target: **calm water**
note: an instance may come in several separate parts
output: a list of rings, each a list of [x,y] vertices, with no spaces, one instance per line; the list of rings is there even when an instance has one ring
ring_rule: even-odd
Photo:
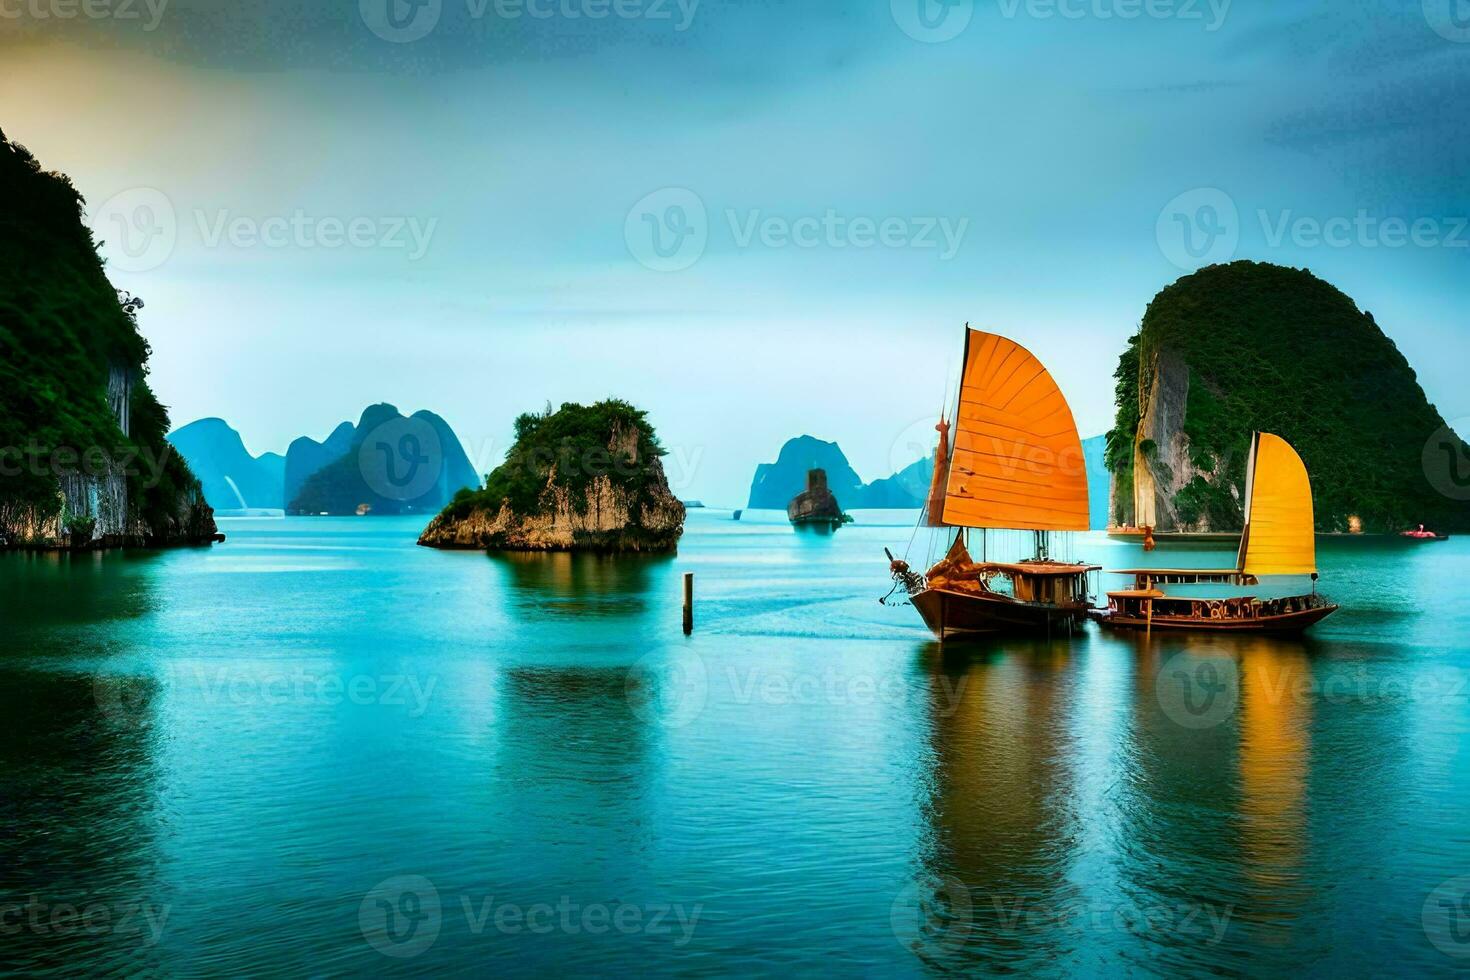
[[[1324,544],[1323,589],[1346,606],[1305,641],[1110,635],[938,650],[910,608],[885,608],[886,545],[902,550],[911,528],[863,522],[828,537],[697,511],[677,559],[515,558],[418,550],[411,518],[223,521],[230,541],[211,550],[69,558],[1,555],[0,968],[102,972],[524,974],[556,968],[605,973],[1040,971],[1046,973],[1441,973],[1470,968],[1470,650],[1470,539],[1418,546],[1357,541]],[[697,574],[697,633],[679,632],[679,576]],[[1086,539],[1083,554],[1114,566],[1138,561],[1131,545]],[[1154,556],[1203,566],[1229,557],[1198,550]]]

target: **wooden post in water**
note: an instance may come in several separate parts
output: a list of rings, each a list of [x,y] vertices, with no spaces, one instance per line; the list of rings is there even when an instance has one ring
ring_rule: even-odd
[[[685,573],[683,577],[683,631],[685,635],[691,635],[693,630],[693,609],[694,577],[693,573]]]

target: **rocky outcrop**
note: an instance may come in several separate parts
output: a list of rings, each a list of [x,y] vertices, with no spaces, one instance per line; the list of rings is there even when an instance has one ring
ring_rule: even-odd
[[[558,414],[523,416],[517,425],[520,436],[504,464],[490,475],[485,491],[460,493],[423,531],[418,544],[434,548],[523,551],[673,552],[683,531],[687,508],[671,492],[652,433],[644,421],[643,414],[619,401],[585,408],[566,404]],[[538,435],[554,429],[557,438],[543,441]]]
[[[165,547],[209,544],[218,538],[213,513],[197,485],[187,485],[167,497],[164,508],[145,515],[129,504],[129,478],[146,483],[164,471],[164,463],[140,456],[126,464],[109,459],[104,467],[88,466],[86,471],[65,472],[57,477],[58,501],[37,503],[14,500],[0,501],[0,546],[31,550],[90,550],[118,547]]]
[[[166,443],[167,412],[146,382],[149,345],[138,330],[137,315],[144,305],[139,297],[117,291],[107,277],[93,235],[83,221],[83,199],[68,177],[45,170],[30,152],[0,135],[0,547],[63,549],[132,545],[156,546],[210,541],[215,533],[212,514],[186,464]]]
[[[1311,478],[1318,531],[1392,531],[1422,523],[1442,529],[1470,528],[1470,507],[1451,467],[1470,453],[1428,401],[1409,363],[1372,317],[1339,290],[1305,270],[1245,261],[1204,268],[1165,288],[1154,298],[1118,363],[1116,424],[1107,439],[1106,458],[1112,473],[1111,516],[1118,522],[1165,531],[1240,532],[1251,432],[1269,431],[1289,441],[1301,456]]]
[[[788,519],[794,524],[815,523],[841,524],[850,519],[843,512],[838,500],[829,488],[825,471],[821,469],[812,469],[807,474],[806,489],[797,495],[788,503],[787,510]]]
[[[1190,387],[1190,369],[1181,356],[1168,348],[1153,352],[1142,376],[1149,382],[1141,391],[1139,422],[1134,444],[1132,525],[1166,531],[1194,532],[1210,530],[1203,514],[1181,515],[1178,503],[1182,492],[1198,480],[1215,481],[1219,464],[1203,469],[1191,458],[1190,441],[1184,430]],[[1239,505],[1239,491],[1229,486],[1233,498]]]

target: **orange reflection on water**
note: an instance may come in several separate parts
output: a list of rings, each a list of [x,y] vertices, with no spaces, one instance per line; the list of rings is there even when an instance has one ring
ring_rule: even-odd
[[[1308,726],[1311,722],[1311,670],[1304,651],[1287,643],[1261,638],[1243,644],[1240,653],[1240,825],[1246,873],[1259,884],[1275,888],[1295,884],[1300,873],[1305,834],[1306,775],[1309,762]]]

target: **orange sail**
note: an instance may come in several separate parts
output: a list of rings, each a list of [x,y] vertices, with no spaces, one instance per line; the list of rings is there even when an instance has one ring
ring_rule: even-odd
[[[1089,530],[1088,486],[1081,444],[1069,406],[1048,371],[1030,352],[1006,338],[972,329],[967,334],[965,365],[942,522],[952,526],[1067,531]]]
[[[1316,573],[1313,499],[1308,472],[1298,454],[1283,438],[1267,433],[1257,433],[1253,439],[1247,474],[1246,525],[1240,546],[1239,567],[1245,575],[1306,575]]]

